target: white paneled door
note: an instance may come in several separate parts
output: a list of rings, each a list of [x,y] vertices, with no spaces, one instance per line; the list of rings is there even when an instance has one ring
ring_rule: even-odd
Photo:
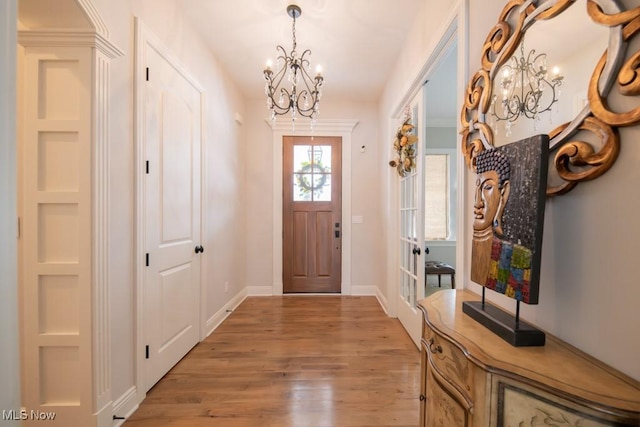
[[[424,289],[422,285],[424,278],[424,216],[423,212],[424,200],[424,182],[422,169],[424,165],[422,158],[425,139],[423,90],[420,90],[412,102],[410,108],[411,124],[415,125],[413,131],[418,137],[418,141],[414,145],[416,152],[416,167],[405,176],[400,178],[399,191],[400,196],[399,213],[399,273],[397,305],[397,316],[415,343],[419,346],[421,330],[421,312],[417,308],[417,303],[424,298]]]
[[[145,384],[147,391],[199,341],[200,291],[200,260],[203,249],[200,242],[200,219],[201,93],[188,77],[152,44],[145,42],[143,58],[145,76],[144,89],[144,141],[146,173],[143,180],[145,185],[145,267],[144,294]]]

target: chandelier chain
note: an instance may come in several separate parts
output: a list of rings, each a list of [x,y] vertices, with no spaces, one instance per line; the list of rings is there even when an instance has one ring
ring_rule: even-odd
[[[297,45],[296,36],[296,30],[295,26],[296,22],[296,14],[294,13],[293,15],[292,32],[293,48],[293,52],[296,52]]]

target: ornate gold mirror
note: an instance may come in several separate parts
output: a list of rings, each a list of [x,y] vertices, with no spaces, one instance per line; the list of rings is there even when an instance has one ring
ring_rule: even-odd
[[[531,34],[530,41],[540,36],[533,34],[535,26],[542,27],[550,20],[564,14],[575,13],[574,8],[585,8],[593,29],[574,33],[571,37],[584,38],[602,27],[605,31],[604,51],[591,67],[592,71],[584,92],[584,100],[573,101],[574,118],[536,133],[549,133],[551,158],[550,164],[551,175],[547,195],[565,194],[580,182],[597,178],[612,167],[620,150],[619,127],[640,124],[640,78],[637,73],[640,66],[640,6],[629,10],[616,0],[512,0],[505,5],[496,24],[489,33],[482,48],[481,67],[473,76],[469,82],[461,115],[462,133],[462,150],[468,166],[475,171],[477,154],[500,144],[496,137],[497,128],[492,117],[492,104],[500,87],[501,73],[515,54],[529,51],[525,35]],[[556,40],[556,44],[562,44],[563,40]],[[567,109],[565,102],[563,109],[565,114]],[[520,47],[525,40],[525,48]]]

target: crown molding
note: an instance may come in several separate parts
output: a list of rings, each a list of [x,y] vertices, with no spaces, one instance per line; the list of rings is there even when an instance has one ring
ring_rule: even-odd
[[[42,30],[24,30],[18,31],[18,43],[25,47],[87,47],[94,48],[101,52],[111,59],[122,56],[125,53],[113,44],[103,36],[94,30],[78,30],[56,29],[44,29]]]
[[[294,125],[291,119],[281,118],[276,118],[275,122],[265,118],[265,122],[271,127],[274,132],[286,132],[290,131],[294,133],[302,131],[323,132],[331,131],[330,132],[348,133],[352,132],[355,127],[360,121],[356,119],[316,119],[312,129],[310,120],[296,120]]]

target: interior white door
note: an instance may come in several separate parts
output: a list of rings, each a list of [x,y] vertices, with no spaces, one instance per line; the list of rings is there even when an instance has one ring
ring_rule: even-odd
[[[145,176],[145,216],[146,266],[144,299],[145,303],[145,324],[146,352],[145,382],[147,391],[199,341],[200,289],[200,191],[201,173],[200,166],[201,144],[201,93],[184,74],[150,44],[146,44],[143,60],[146,65],[144,142],[147,172]]]
[[[422,157],[425,140],[424,113],[424,91],[422,88],[411,102],[410,108],[411,122],[414,126],[414,132],[418,137],[418,141],[414,146],[416,150],[416,168],[405,176],[400,179],[399,216],[400,227],[399,234],[399,273],[397,307],[397,315],[402,324],[415,343],[419,347],[422,321],[420,311],[417,307],[417,303],[424,298],[425,289],[422,285],[424,281],[424,186]]]

